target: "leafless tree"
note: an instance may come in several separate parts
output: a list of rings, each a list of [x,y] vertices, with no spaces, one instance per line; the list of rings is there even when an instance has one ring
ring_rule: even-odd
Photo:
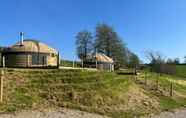
[[[162,53],[150,51],[146,51],[146,56],[147,58],[150,62],[151,71],[153,71],[159,73],[174,74],[175,74],[176,70],[175,63],[171,63],[173,62],[172,59],[168,59],[166,62],[166,58],[161,54]]]

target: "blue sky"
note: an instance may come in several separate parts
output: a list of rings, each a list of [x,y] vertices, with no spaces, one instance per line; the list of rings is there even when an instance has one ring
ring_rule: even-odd
[[[132,51],[139,55],[142,60],[145,60],[144,53],[145,50],[150,50],[159,51],[167,57],[173,58],[178,57],[182,58],[186,53],[186,0],[0,0],[0,46],[7,46],[13,44],[19,40],[19,32],[21,31],[25,32],[25,38],[34,38],[44,42],[59,50],[63,58],[68,59],[74,59],[76,54],[75,51],[75,35],[80,31],[86,29],[94,32],[96,24],[104,22],[112,26],[118,33],[123,40]]]

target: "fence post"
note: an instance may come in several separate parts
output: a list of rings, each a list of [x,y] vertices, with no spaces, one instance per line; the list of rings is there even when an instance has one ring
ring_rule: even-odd
[[[73,68],[75,68],[75,61],[73,59]]]
[[[4,71],[5,70],[1,69],[1,73],[0,82],[0,101],[2,104],[3,100],[3,81]]]
[[[133,71],[134,81],[137,81],[137,77],[135,73],[135,72],[134,68]]]
[[[3,55],[2,60],[2,64],[3,68],[1,69],[0,82],[0,101],[2,104],[3,100],[3,85],[4,73],[5,61],[5,57]]]
[[[82,59],[81,64],[82,68],[84,68],[84,63]]]
[[[172,98],[173,94],[173,82],[171,82],[170,87],[170,95]]]

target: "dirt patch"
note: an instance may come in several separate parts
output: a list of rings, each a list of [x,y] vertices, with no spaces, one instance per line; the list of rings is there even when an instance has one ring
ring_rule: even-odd
[[[145,94],[145,90],[142,89],[137,86],[133,85],[135,86],[133,86],[129,88],[128,97],[128,108],[131,108],[137,106],[135,105],[140,105],[142,104],[144,106],[149,106],[147,107],[151,106],[151,108],[158,109],[159,107],[159,105],[158,100],[150,97]]]

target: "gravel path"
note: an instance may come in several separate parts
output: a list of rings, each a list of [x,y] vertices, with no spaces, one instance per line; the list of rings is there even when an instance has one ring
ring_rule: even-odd
[[[0,114],[0,118],[110,118],[106,116],[102,116],[97,114],[89,113],[77,110],[65,109],[61,109],[59,110],[53,110],[37,111],[25,111],[17,113],[11,114]],[[158,115],[146,117],[149,118],[186,118],[186,109],[181,109],[183,110],[176,110],[172,112],[162,112],[162,113]]]
[[[182,110],[179,109],[177,110],[176,110],[172,112],[163,112],[159,115],[151,117],[148,118],[186,118],[186,109],[180,109]]]
[[[64,109],[60,109],[62,110],[52,110],[48,111],[50,110],[39,112],[41,111],[26,111],[18,113],[12,114],[0,114],[0,118],[108,118],[108,117],[95,114],[93,114],[89,113],[76,110]]]

